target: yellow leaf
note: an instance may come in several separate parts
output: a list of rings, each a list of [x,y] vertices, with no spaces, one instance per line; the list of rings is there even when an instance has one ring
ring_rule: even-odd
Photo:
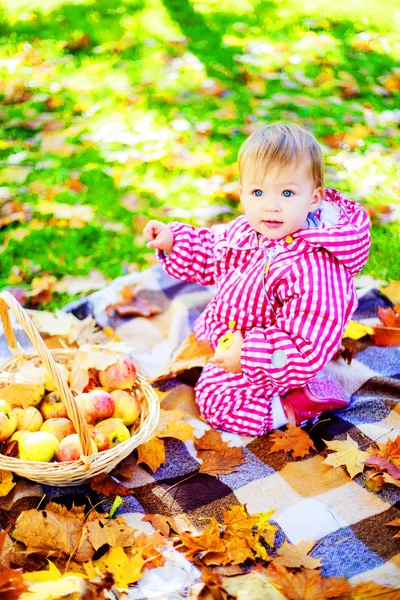
[[[0,471],[0,497],[6,496],[15,485],[17,483],[13,481],[13,476],[12,472],[1,470]]]
[[[88,589],[92,587],[90,583],[86,579],[81,576],[77,575],[72,576],[69,574],[56,581],[49,581],[34,583],[29,587],[29,591],[20,595],[20,600],[61,600],[66,597],[69,600],[72,598],[78,598],[93,597],[93,595],[89,596]]]
[[[237,600],[286,600],[286,598],[270,581],[267,574],[255,571],[243,575],[239,575],[231,577],[222,577],[222,588],[229,594]]]
[[[148,465],[153,472],[157,470],[161,464],[165,463],[166,459],[164,441],[157,437],[153,437],[152,439],[145,443],[138,446],[138,463],[142,462]]]
[[[345,466],[351,478],[364,471],[364,463],[369,454],[360,450],[356,442],[347,434],[347,440],[343,441],[335,440],[330,442],[323,440],[327,446],[327,448],[335,452],[329,455],[324,461],[324,463],[334,467]]]
[[[173,437],[182,441],[190,440],[194,440],[193,427],[184,421],[184,418],[188,416],[185,412],[179,409],[165,410],[161,409],[160,414],[160,418],[156,434],[159,437]]]
[[[302,541],[295,545],[292,545],[285,541],[278,550],[278,556],[273,559],[274,564],[279,564],[286,567],[293,568],[298,568],[303,567],[309,569],[315,569],[322,566],[321,560],[307,556],[315,544],[315,541],[308,542]]]
[[[115,584],[117,587],[126,588],[128,585],[137,581],[142,577],[142,569],[145,562],[142,557],[141,551],[137,550],[133,550],[132,553],[128,554],[120,547],[112,548],[100,559],[94,562],[94,565],[98,567],[101,572],[110,571],[114,576],[115,580]]]
[[[389,286],[380,288],[380,291],[384,294],[391,300],[393,304],[400,304],[400,281],[394,281],[390,280]]]
[[[53,582],[58,580],[63,577],[58,568],[50,561],[48,561],[49,568],[46,570],[24,573],[23,576],[24,580],[31,583],[49,582],[49,581]]]
[[[343,335],[343,338],[349,338],[357,340],[368,334],[371,335],[374,333],[374,329],[362,324],[362,323],[351,320],[348,325]]]

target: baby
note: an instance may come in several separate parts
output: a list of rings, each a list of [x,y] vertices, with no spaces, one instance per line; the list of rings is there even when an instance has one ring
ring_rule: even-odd
[[[226,224],[199,228],[178,222],[166,224],[152,220],[145,226],[144,235],[150,248],[154,248],[167,273],[178,279],[216,287],[215,295],[195,324],[194,331],[198,339],[207,339],[216,353],[204,369],[195,388],[196,401],[203,416],[214,427],[248,436],[259,436],[288,422],[299,424],[324,412],[347,406],[349,399],[340,385],[320,372],[339,348],[344,330],[357,305],[353,276],[366,264],[370,243],[368,215],[360,205],[343,197],[337,190],[324,188],[324,164],[322,150],[313,135],[295,124],[276,123],[262,128],[251,135],[243,144],[239,153],[240,195],[244,214]]]

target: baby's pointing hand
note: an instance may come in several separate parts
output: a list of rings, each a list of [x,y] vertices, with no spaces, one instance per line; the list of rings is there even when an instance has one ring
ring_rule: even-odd
[[[152,248],[158,249],[164,251],[169,254],[172,250],[173,246],[173,236],[170,230],[165,224],[155,220],[151,220],[145,227],[143,231],[143,235],[148,242],[147,247]]]

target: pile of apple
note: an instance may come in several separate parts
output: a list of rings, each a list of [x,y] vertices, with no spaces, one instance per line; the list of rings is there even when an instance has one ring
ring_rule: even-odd
[[[46,394],[44,385],[42,393],[37,393],[35,398],[30,398],[30,405],[25,408],[8,402],[4,399],[0,399],[0,442],[18,440],[18,457],[23,460],[30,460],[48,462],[55,459],[59,462],[78,460],[82,453],[81,444],[73,424],[68,418],[66,409],[57,392],[51,391]],[[93,453],[109,449],[130,438],[137,427],[135,424],[141,413],[140,392],[135,386],[137,375],[136,367],[129,357],[123,356],[104,370],[92,372],[88,390],[75,396],[75,403],[88,425]]]

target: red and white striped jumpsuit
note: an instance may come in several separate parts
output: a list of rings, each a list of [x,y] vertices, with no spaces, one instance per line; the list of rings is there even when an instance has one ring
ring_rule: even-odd
[[[318,373],[334,355],[340,345],[343,332],[357,305],[353,276],[366,264],[370,243],[368,215],[360,205],[345,198],[336,190],[327,189],[324,201],[308,226],[279,241],[260,237],[243,215],[227,224],[198,229],[178,221],[168,225],[174,237],[173,251],[167,256],[157,253],[167,273],[178,279],[206,285],[216,284],[216,294],[194,325],[197,339],[207,339],[215,350],[219,339],[234,325],[244,336],[241,358],[242,374],[232,374],[212,364],[207,364],[196,386],[196,401],[203,416],[214,427],[245,435],[260,436],[272,429],[271,400],[274,395],[282,396],[290,390],[304,385]]]

